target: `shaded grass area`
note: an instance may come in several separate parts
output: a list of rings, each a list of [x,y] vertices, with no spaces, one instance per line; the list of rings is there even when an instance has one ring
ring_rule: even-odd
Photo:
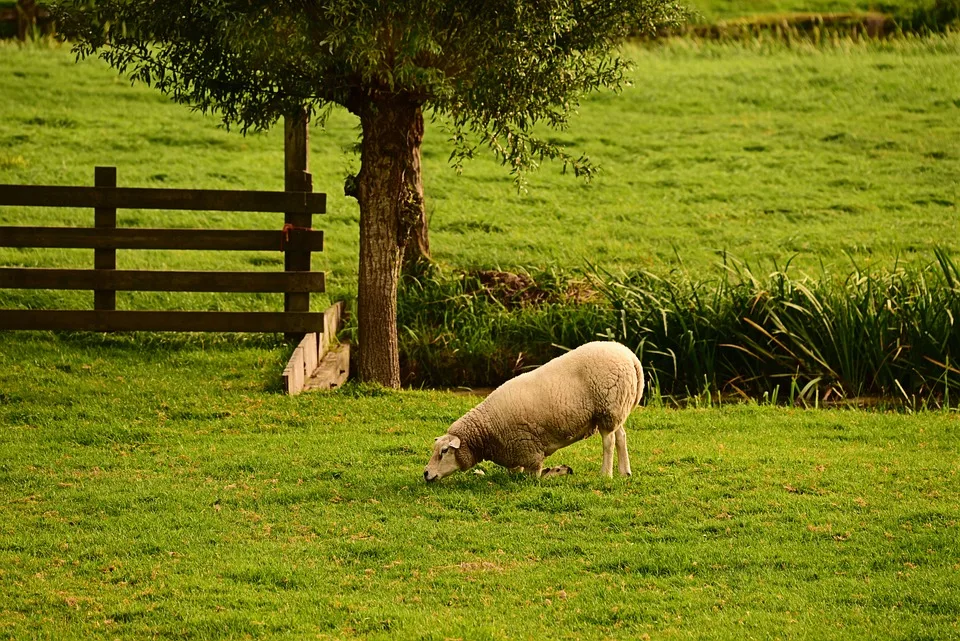
[[[600,442],[593,438],[561,451],[550,459],[573,466],[577,475],[537,483],[484,463],[487,476],[458,475],[428,488],[420,478],[432,438],[478,399],[432,392],[393,392],[350,386],[339,393],[288,398],[274,392],[283,349],[272,343],[167,337],[163,343],[25,332],[0,338],[0,634],[15,638],[405,638],[447,639],[662,637],[725,639],[778,636],[830,638],[953,638],[960,624],[960,502],[957,453],[960,429],[956,413],[909,415],[835,411],[799,411],[751,406],[706,410],[638,409],[627,423],[635,477],[608,481],[599,476]]]

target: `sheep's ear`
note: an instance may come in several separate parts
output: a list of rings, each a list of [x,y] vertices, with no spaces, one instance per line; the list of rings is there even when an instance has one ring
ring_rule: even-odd
[[[449,446],[454,448],[455,449],[459,449],[461,445],[461,442],[459,438],[454,436],[449,442]]]

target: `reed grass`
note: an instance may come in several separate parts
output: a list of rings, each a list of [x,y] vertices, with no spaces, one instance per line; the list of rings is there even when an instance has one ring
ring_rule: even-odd
[[[445,387],[494,385],[582,343],[599,338],[620,341],[634,349],[647,368],[657,397],[675,399],[738,397],[806,405],[874,398],[912,408],[956,405],[960,395],[960,327],[960,268],[947,252],[937,249],[928,265],[920,267],[897,265],[885,270],[865,270],[855,265],[844,278],[824,269],[815,277],[777,266],[765,273],[726,255],[715,273],[699,279],[681,268],[663,276],[644,271],[612,273],[596,267],[587,269],[588,293],[570,297],[570,279],[554,272],[533,275],[531,289],[540,292],[530,304],[505,305],[502,292],[479,286],[473,274],[436,271],[406,281],[400,298],[401,346],[408,384]]]

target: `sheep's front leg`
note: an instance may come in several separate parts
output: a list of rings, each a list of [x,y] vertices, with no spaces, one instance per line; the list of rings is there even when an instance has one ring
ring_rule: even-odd
[[[621,425],[615,432],[616,449],[617,453],[618,469],[621,476],[630,476],[632,475],[626,441],[625,427]]]
[[[572,475],[573,471],[569,466],[563,465],[554,467],[544,468],[541,462],[519,468],[514,468],[514,470],[521,470],[528,475],[537,478],[548,478],[553,476]]]
[[[615,431],[602,433],[603,453],[601,471],[602,475],[612,479],[613,473],[613,461],[615,442]]]
[[[523,466],[520,469],[526,474],[535,478],[540,478],[542,471],[542,462],[535,465]]]

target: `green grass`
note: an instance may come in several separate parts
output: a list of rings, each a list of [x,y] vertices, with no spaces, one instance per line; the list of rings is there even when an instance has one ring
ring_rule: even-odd
[[[793,260],[796,267],[817,272],[821,261],[839,273],[849,270],[848,254],[863,266],[929,261],[934,243],[954,253],[958,247],[960,156],[954,143],[960,131],[960,35],[940,38],[795,47],[761,42],[745,45],[675,42],[665,47],[629,49],[636,62],[633,84],[620,95],[602,94],[587,100],[569,130],[552,136],[591,156],[605,171],[588,186],[548,165],[532,176],[529,193],[518,195],[509,175],[486,154],[468,164],[460,177],[448,168],[445,135],[438,123],[429,124],[424,151],[425,181],[435,258],[454,268],[533,266],[582,267],[587,260],[610,269],[644,268],[662,274],[678,264],[678,254],[695,273],[713,264],[722,250],[752,263]],[[282,187],[282,142],[278,131],[245,137],[218,128],[216,117],[202,117],[144,87],[135,87],[95,60],[76,65],[66,49],[4,47],[0,65],[0,183],[91,184],[94,164],[117,165],[120,185],[277,190]],[[314,259],[317,268],[329,270],[332,295],[351,295],[355,287],[358,212],[355,201],[342,196],[343,175],[357,167],[355,157],[343,151],[357,141],[355,121],[337,111],[325,133],[313,132],[311,165],[317,190],[329,194],[329,214],[316,219],[327,235],[326,252]],[[279,269],[280,254],[216,254],[119,252],[120,268],[176,266],[182,268]],[[120,214],[121,225],[280,226],[279,215],[179,214],[127,211]],[[88,266],[92,251],[0,250],[0,263],[8,265]],[[0,224],[91,224],[89,211],[0,209]],[[220,295],[187,300],[184,306],[254,308],[278,304],[268,297],[245,302],[241,297]],[[144,296],[121,298],[122,307],[177,303]],[[56,294],[63,305],[90,306],[90,294]],[[32,305],[34,300],[3,293],[4,304]]]
[[[647,407],[633,413],[628,428],[635,477],[608,481],[599,476],[600,443],[596,437],[559,452],[551,459],[574,466],[576,475],[536,483],[486,463],[487,476],[460,475],[428,487],[421,477],[432,439],[477,399],[427,391],[389,393],[350,386],[338,394],[288,398],[275,393],[284,350],[268,340],[111,338],[22,334],[0,336],[0,629],[3,638],[201,639],[236,638],[438,639],[600,638],[956,638],[960,624],[959,425],[957,413],[888,414],[847,411],[799,411],[753,406],[677,411]]]
[[[720,20],[727,20],[756,15],[796,13],[840,13],[877,11],[893,13],[900,9],[917,4],[902,0],[897,1],[885,0],[878,2],[874,0],[693,0],[687,3],[690,8],[699,13],[705,22],[714,22]]]
[[[0,636],[12,638],[492,639],[497,638],[956,638],[960,629],[960,423],[957,412],[895,413],[797,410],[749,405],[679,411],[653,406],[635,411],[628,426],[635,476],[628,480],[599,478],[599,440],[580,442],[550,459],[574,466],[576,476],[535,482],[485,464],[486,476],[460,475],[428,488],[420,478],[432,440],[477,399],[438,392],[392,392],[353,386],[331,395],[281,396],[279,376],[291,348],[273,336],[7,333],[0,335]],[[794,269],[847,274],[851,258],[864,267],[927,264],[936,244],[957,255],[960,110],[960,39],[948,38],[791,48],[760,40],[742,45],[677,42],[655,49],[634,48],[635,87],[586,101],[580,118],[559,137],[603,163],[606,173],[589,186],[544,167],[522,196],[490,158],[477,159],[457,178],[447,167],[442,128],[431,123],[424,152],[433,249],[447,269],[531,266],[669,272],[681,257],[692,274],[706,273],[722,249],[758,265],[794,258]],[[282,142],[278,132],[240,137],[91,61],[76,65],[64,49],[4,46],[0,56],[0,183],[91,184],[94,164],[118,165],[120,185],[280,190]],[[315,186],[329,194],[330,212],[316,221],[327,233],[327,249],[314,266],[330,271],[331,297],[350,296],[356,281],[357,207],[342,195],[342,178],[357,162],[343,152],[356,141],[355,122],[338,112],[311,143]],[[120,252],[120,268],[280,269],[280,254]],[[279,216],[120,212],[121,225],[280,227]],[[275,298],[128,296],[121,307],[278,308]],[[89,225],[92,212],[3,208],[0,225]],[[0,250],[0,265],[91,266],[93,252]],[[3,291],[1,306],[90,306],[88,294]]]
[[[687,5],[693,12],[693,21],[709,23],[776,15],[787,17],[791,14],[822,14],[879,12],[894,16],[899,19],[910,18],[918,9],[934,7],[938,0],[690,0]],[[953,2],[951,0],[939,0],[941,4]]]
[[[401,361],[406,385],[436,387],[492,387],[571,348],[602,336],[633,348],[646,369],[653,390],[676,399],[720,394],[740,398],[775,397],[789,405],[817,406],[822,401],[847,403],[867,397],[917,408],[957,405],[960,400],[960,371],[957,367],[960,339],[955,319],[960,317],[960,267],[945,254],[936,251],[937,260],[922,269],[899,269],[889,272],[855,272],[842,279],[825,272],[814,278],[798,276],[788,265],[768,275],[732,260],[721,270],[708,274],[677,271],[665,279],[642,271],[612,274],[600,268],[577,280],[561,273],[533,273],[525,284],[512,290],[483,281],[483,275],[433,270],[405,278],[398,302]]]

